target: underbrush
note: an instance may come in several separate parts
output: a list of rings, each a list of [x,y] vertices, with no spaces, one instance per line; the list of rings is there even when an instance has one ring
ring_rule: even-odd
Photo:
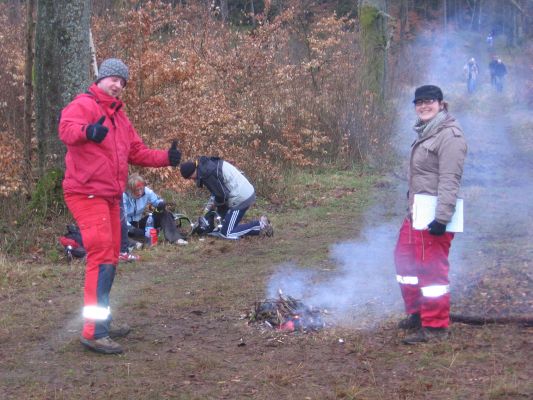
[[[341,171],[333,167],[311,170],[295,170],[287,171],[283,178],[271,184],[277,188],[275,193],[257,193],[257,202],[247,213],[246,218],[251,219],[266,214],[276,223],[292,224],[310,222],[311,227],[317,226],[334,211],[340,207],[351,206],[358,201],[357,207],[362,208],[366,203],[362,200],[377,178],[376,171],[357,168]],[[57,239],[64,234],[66,225],[74,221],[60,197],[56,196],[54,201],[47,205],[47,212],[39,216],[31,212],[30,203],[20,197],[14,196],[3,200],[0,206],[0,229],[3,235],[0,245],[0,254],[3,254],[4,264],[9,260],[19,260],[29,262],[60,262],[64,257],[62,249]],[[193,221],[199,217],[209,196],[207,190],[197,188],[188,182],[188,186],[179,192],[166,189],[162,190],[155,186],[149,185],[168,202],[175,204],[175,210],[186,215]]]

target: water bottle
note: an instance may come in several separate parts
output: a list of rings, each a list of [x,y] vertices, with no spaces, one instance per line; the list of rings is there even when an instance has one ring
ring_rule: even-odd
[[[149,213],[146,221],[145,230],[145,236],[147,239],[149,244],[150,242],[151,244],[151,230],[154,226],[153,217],[152,213]]]

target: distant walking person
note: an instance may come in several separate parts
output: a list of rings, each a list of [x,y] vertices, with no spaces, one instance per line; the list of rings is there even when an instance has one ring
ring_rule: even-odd
[[[496,63],[494,67],[495,81],[495,85],[496,89],[499,93],[503,91],[503,82],[504,78],[507,73],[507,69],[505,65],[502,61],[502,60],[498,58]]]
[[[467,84],[467,89],[468,93],[472,93],[475,91],[476,87],[477,78],[479,73],[479,69],[477,64],[474,58],[471,58],[464,67],[463,71]]]
[[[409,213],[401,227],[394,254],[397,276],[408,317],[399,322],[399,328],[406,330],[416,330],[414,334],[408,336],[402,341],[406,344],[413,344],[448,338],[450,303],[448,254],[454,234],[445,230],[454,213],[462,176],[467,147],[462,130],[453,116],[448,113],[441,89],[430,84],[416,88],[414,100],[415,110],[418,119],[414,127],[418,137],[411,146],[408,195]],[[412,224],[414,197],[418,194],[436,196],[436,207],[434,220],[428,224],[426,229],[414,229]]]
[[[493,34],[494,33],[490,32],[487,37],[486,40],[487,46],[490,51],[493,47],[494,41]]]
[[[261,234],[268,236],[273,236],[273,228],[267,216],[261,216],[259,220],[239,224],[249,207],[255,203],[256,196],[254,187],[248,180],[243,173],[230,163],[217,157],[200,156],[196,161],[188,161],[180,165],[181,176],[186,179],[195,179],[198,187],[204,186],[210,191],[211,195],[204,211],[217,210],[223,220],[221,230],[215,234],[223,239],[238,239],[244,236]]]
[[[489,64],[489,68],[491,79],[491,83],[499,93],[503,91],[503,78],[507,73],[507,69],[505,65],[500,58],[499,59],[495,54]]]
[[[174,142],[169,150],[154,150],[147,148],[137,133],[123,110],[123,103],[120,98],[129,78],[128,68],[120,59],[110,58],[101,63],[96,81],[88,88],[87,92],[79,95],[62,110],[59,126],[59,136],[67,148],[65,160],[66,169],[63,184],[65,202],[80,228],[87,254],[85,277],[83,316],[84,324],[80,340],[83,345],[96,352],[108,354],[121,353],[123,348],[110,338],[126,335],[130,327],[111,327],[111,317],[109,297],[118,264],[121,235],[120,207],[128,173],[128,163],[148,167],[178,166],[181,155]]]

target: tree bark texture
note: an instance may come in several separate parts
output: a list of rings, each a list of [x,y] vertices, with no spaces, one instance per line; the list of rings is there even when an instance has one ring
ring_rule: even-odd
[[[26,8],[26,43],[25,66],[24,89],[24,107],[23,130],[24,162],[24,183],[29,193],[31,191],[32,173],[32,169],[33,165],[32,160],[32,142],[33,132],[32,125],[33,103],[33,77],[34,55],[34,43],[35,23],[34,18],[35,0],[28,0]]]
[[[386,34],[386,22],[382,13],[375,7],[369,5],[365,5],[359,9],[359,17],[361,36],[362,51],[364,56],[363,61],[365,64],[365,75],[364,80],[368,90],[374,93],[379,97],[383,95],[384,81],[384,69],[386,54],[387,39]]]
[[[38,142],[39,171],[41,176],[49,169],[55,167],[63,168],[65,150],[64,146],[60,141],[57,133],[58,119],[61,109],[73,99],[77,93],[85,91],[91,80],[90,76],[91,59],[89,41],[90,15],[90,0],[40,0],[37,6],[37,15],[35,53],[35,94],[36,130]]]
[[[223,22],[227,22],[228,18],[228,0],[220,0],[220,9],[222,20]]]

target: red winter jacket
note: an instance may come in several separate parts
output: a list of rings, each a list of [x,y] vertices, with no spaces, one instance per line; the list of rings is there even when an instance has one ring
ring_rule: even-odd
[[[65,193],[85,194],[106,197],[121,197],[125,189],[128,172],[128,163],[141,166],[156,167],[169,166],[168,151],[164,150],[152,150],[146,147],[122,109],[123,104],[121,100],[108,95],[94,83],[89,89],[88,93],[80,94],[62,110],[59,126],[59,136],[68,148],[65,159],[66,168],[63,189]],[[87,126],[96,122],[103,116],[107,117],[103,123],[109,130],[107,135],[100,144],[87,139],[86,134]]]

